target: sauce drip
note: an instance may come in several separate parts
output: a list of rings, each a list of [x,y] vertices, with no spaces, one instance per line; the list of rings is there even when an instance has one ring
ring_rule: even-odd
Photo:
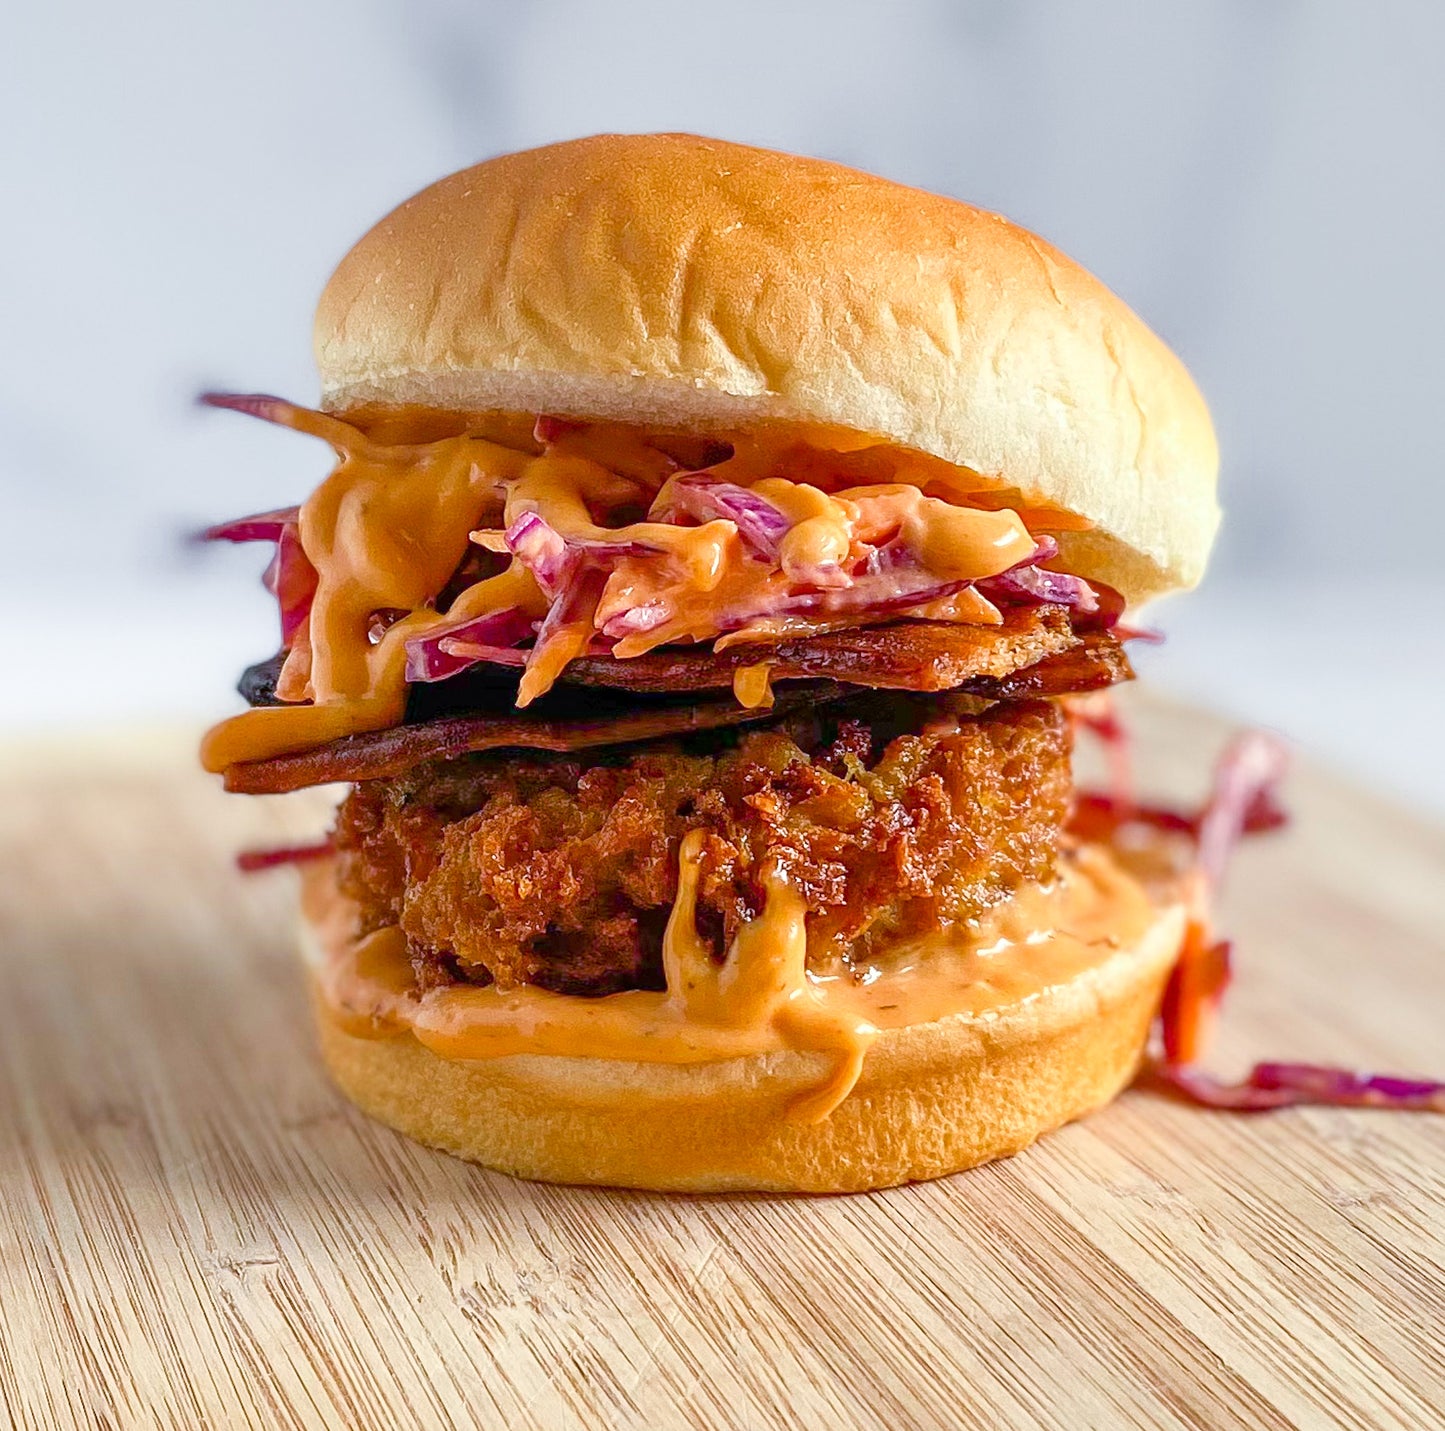
[[[901,945],[864,973],[818,978],[807,971],[805,901],[774,872],[765,872],[766,902],[720,962],[695,928],[701,835],[691,831],[680,849],[678,892],[664,938],[665,992],[632,991],[592,999],[561,995],[526,986],[505,990],[461,984],[422,992],[415,987],[403,933],[394,927],[355,939],[353,909],[335,892],[330,860],[303,867],[303,901],[324,953],[318,977],[324,1005],[349,1033],[371,1037],[411,1036],[442,1057],[467,1060],[534,1054],[687,1065],[789,1050],[824,1055],[826,1065],[816,1084],[795,1100],[790,1115],[805,1122],[825,1119],[856,1085],[870,1046],[882,1031],[957,1015],[979,1017],[1070,980],[1139,940],[1158,915],[1146,891],[1099,847],[1086,846],[1064,864],[1053,884],[1021,890],[986,922]]]
[[[739,704],[748,709],[770,707],[775,703],[771,683],[771,665],[767,661],[738,667],[733,674],[733,692]]]

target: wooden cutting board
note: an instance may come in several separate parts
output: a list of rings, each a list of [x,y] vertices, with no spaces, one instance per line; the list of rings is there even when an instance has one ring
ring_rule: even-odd
[[[1201,1112],[1141,1091],[1009,1162],[933,1184],[850,1198],[676,1198],[523,1185],[415,1147],[352,1111],[327,1085],[313,1052],[303,991],[289,946],[295,875],[237,876],[232,852],[321,830],[328,797],[228,798],[192,768],[190,738],[151,735],[72,749],[35,743],[0,753],[0,1398],[14,1427],[1158,1427],[1445,1426],[1445,1117],[1310,1109],[1254,1117]],[[1256,1056],[1298,1056],[1440,1074],[1445,1060],[1445,836],[1311,769],[1293,779],[1294,830],[1253,844],[1238,862],[1224,923],[1238,938],[1242,972],[1216,1061],[1230,1069]],[[1224,730],[1207,717],[1150,703],[1138,712],[1153,784],[1194,795]]]

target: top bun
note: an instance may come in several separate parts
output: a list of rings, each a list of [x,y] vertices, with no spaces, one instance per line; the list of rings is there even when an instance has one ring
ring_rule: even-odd
[[[1217,448],[1207,408],[1181,363],[1122,301],[1059,251],[1001,216],[830,163],[685,135],[604,136],[502,156],[440,180],[385,217],[347,254],[321,296],[313,334],[325,406],[332,411],[401,404],[475,413],[537,412],[697,430],[787,420],[847,429],[932,455],[1088,519],[1094,529],[1063,541],[1069,569],[1116,586],[1134,603],[1198,581],[1217,525]]]

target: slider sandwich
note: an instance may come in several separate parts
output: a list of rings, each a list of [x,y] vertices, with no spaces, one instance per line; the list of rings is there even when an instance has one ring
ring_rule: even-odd
[[[325,1062],[358,1106],[422,1142],[527,1178],[670,1189],[852,1190],[938,1176],[1008,1154],[1112,1099],[1134,1076],[1172,976],[1201,929],[1187,883],[1142,880],[1077,810],[1070,731],[1129,670],[1124,610],[1198,580],[1216,528],[1216,446],[1206,406],[1178,359],[1116,296],[1048,244],[1001,217],[831,164],[687,136],[605,136],[504,156],[440,181],[389,214],[346,255],[321,297],[314,333],[322,396],[315,410],[264,396],[208,399],[324,440],[337,464],[304,503],[212,529],[212,538],[275,542],[267,583],[280,607],[281,649],[242,678],[250,708],[209,732],[202,760],[233,791],[271,794],[334,781],[350,785],[326,845],[303,854],[303,942]]]

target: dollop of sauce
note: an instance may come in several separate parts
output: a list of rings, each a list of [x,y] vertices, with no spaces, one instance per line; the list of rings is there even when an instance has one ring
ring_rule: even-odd
[[[695,917],[702,835],[691,831],[680,849],[678,892],[664,938],[665,992],[630,991],[592,999],[561,995],[527,986],[504,990],[460,984],[421,991],[415,984],[404,936],[398,927],[356,938],[354,908],[336,892],[331,861],[319,860],[303,867],[303,907],[322,951],[316,975],[324,1008],[348,1033],[364,1037],[412,1037],[443,1058],[474,1060],[531,1054],[687,1065],[788,1050],[826,1054],[831,1070],[789,1110],[800,1121],[819,1121],[831,1113],[858,1082],[870,1046],[882,1031],[954,1016],[983,1017],[1067,983],[1139,941],[1160,915],[1148,893],[1099,846],[1085,846],[1064,860],[1052,884],[1021,889],[983,922],[900,944],[867,970],[819,978],[806,967],[806,902],[775,870],[764,872],[765,907],[743,927],[722,961],[696,932]]]

